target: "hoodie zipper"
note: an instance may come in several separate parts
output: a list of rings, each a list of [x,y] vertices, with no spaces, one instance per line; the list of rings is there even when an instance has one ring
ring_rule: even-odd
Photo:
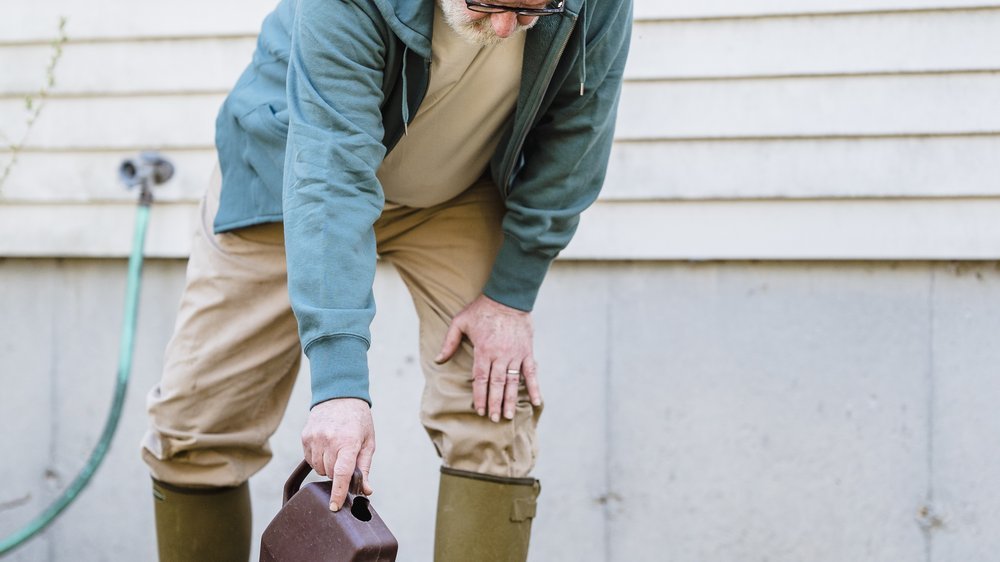
[[[513,172],[525,143],[528,134],[530,130],[530,124],[534,122],[541,108],[541,104],[553,75],[564,52],[567,47],[578,17],[572,16],[573,25],[570,31],[563,40],[556,56],[547,71],[543,82],[545,86],[535,104],[530,117],[527,121],[528,127],[523,127],[523,132],[519,137],[512,154],[511,161],[507,168],[503,177],[504,183],[503,194],[505,198],[509,196]]]

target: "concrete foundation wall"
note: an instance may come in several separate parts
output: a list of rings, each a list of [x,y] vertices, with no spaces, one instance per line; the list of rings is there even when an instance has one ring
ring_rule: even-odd
[[[537,472],[543,489],[531,560],[726,562],[991,561],[1000,547],[1000,483],[994,478],[1000,464],[997,366],[1000,362],[1000,270],[995,263],[626,263],[560,262],[554,267],[536,308],[536,345],[546,403]],[[120,260],[7,259],[0,262],[0,452],[0,535],[7,535],[39,512],[75,475],[98,437],[113,389],[125,272]],[[144,427],[144,394],[156,379],[183,280],[183,261],[160,260],[147,263],[134,370],[124,417],[107,460],[83,495],[47,532],[7,559],[13,561],[154,560],[150,486],[136,447]],[[404,288],[389,266],[381,266],[375,285],[379,306],[371,355],[378,447],[373,476],[374,504],[401,540],[401,561],[430,561],[438,462],[416,418],[422,379],[416,358],[416,320]],[[272,441],[276,459],[252,481],[257,535],[279,507],[281,484],[301,454],[298,435],[305,419],[309,375],[303,371],[282,427]]]

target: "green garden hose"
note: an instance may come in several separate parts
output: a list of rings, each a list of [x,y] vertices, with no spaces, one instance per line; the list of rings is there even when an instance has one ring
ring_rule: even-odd
[[[0,540],[0,557],[12,551],[46,528],[72,503],[87,485],[105,457],[118,426],[122,411],[132,364],[141,276],[144,257],[143,252],[152,201],[150,183],[162,183],[172,175],[173,168],[163,159],[151,154],[143,154],[142,159],[162,167],[158,175],[153,167],[147,176],[142,164],[138,165],[133,161],[127,161],[122,167],[121,176],[129,186],[142,185],[136,214],[134,234],[129,262],[123,325],[121,333],[116,385],[112,404],[101,435],[86,463],[67,489],[33,520],[13,534]]]

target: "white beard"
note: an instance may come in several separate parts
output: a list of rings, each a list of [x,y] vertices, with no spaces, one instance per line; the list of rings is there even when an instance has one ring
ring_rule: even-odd
[[[494,32],[489,16],[475,20],[470,20],[463,0],[438,0],[447,23],[461,38],[472,44],[480,46],[492,46],[500,44],[505,38],[500,37]],[[530,25],[517,24],[514,32],[510,37],[531,28],[539,19],[535,18]]]

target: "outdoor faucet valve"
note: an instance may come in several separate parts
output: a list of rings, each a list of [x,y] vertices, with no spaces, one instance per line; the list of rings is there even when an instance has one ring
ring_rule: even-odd
[[[156,152],[143,152],[137,157],[124,160],[119,168],[119,179],[130,189],[140,185],[140,203],[149,204],[152,200],[151,187],[164,183],[172,177],[174,172],[174,166],[166,159]]]

